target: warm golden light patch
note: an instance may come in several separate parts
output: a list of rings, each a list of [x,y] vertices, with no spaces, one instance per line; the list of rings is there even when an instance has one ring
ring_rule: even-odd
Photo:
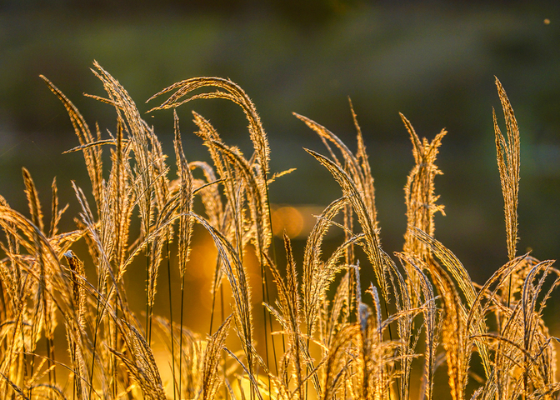
[[[278,236],[282,236],[284,231],[291,238],[297,237],[302,232],[304,225],[304,219],[300,211],[293,207],[288,206],[284,207],[281,207],[272,212],[272,226],[274,235]]]
[[[206,234],[202,240],[194,244],[190,256],[187,272],[190,276],[192,280],[212,280],[216,266],[218,252],[212,239]]]

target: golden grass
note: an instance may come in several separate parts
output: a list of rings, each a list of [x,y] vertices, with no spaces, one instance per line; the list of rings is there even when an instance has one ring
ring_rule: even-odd
[[[434,387],[445,386],[453,399],[554,399],[560,394],[553,341],[543,320],[543,310],[560,278],[551,261],[539,261],[528,254],[516,256],[519,173],[519,132],[513,110],[501,84],[496,82],[506,121],[507,137],[502,136],[494,113],[497,157],[503,192],[509,261],[482,286],[476,285],[455,255],[435,238],[434,214],[444,211],[435,193],[436,159],[445,131],[431,141],[420,139],[407,119],[400,115],[410,135],[415,163],[405,185],[408,226],[402,251],[392,257],[383,250],[375,202],[374,185],[362,134],[352,109],[357,132],[357,150],[354,154],[334,133],[306,117],[295,115],[321,137],[329,156],[306,150],[337,180],[343,194],[324,209],[308,237],[300,270],[297,266],[288,234],[283,237],[286,265],[276,262],[268,185],[274,180],[269,167],[269,144],[254,104],[240,87],[226,78],[195,78],[176,83],[150,98],[169,97],[151,111],[178,107],[195,99],[226,99],[242,107],[255,152],[248,158],[236,147],[226,144],[208,120],[193,112],[199,135],[209,150],[213,164],[185,159],[177,113],[175,118],[175,166],[171,166],[152,127],[143,120],[130,96],[118,82],[96,62],[93,70],[107,91],[107,98],[94,97],[113,106],[117,112],[116,130],[106,138],[92,133],[78,110],[50,81],[42,77],[67,110],[80,144],[70,151],[82,151],[91,183],[92,205],[78,184],[72,183],[81,209],[74,231],[59,233],[59,223],[66,208],[59,209],[56,181],[52,185],[51,226],[45,227],[43,212],[31,174],[22,170],[29,207],[29,218],[13,209],[0,197],[1,252],[0,269],[0,397],[4,399],[217,399],[385,399],[434,398]],[[224,287],[231,291],[230,313],[206,336],[189,331],[183,324],[185,281],[191,255],[195,224],[201,225],[211,237],[218,253],[212,284],[212,325],[217,297],[224,301]],[[179,305],[170,294],[170,315],[179,308],[180,321],[153,316],[160,267],[176,264],[182,282]],[[146,269],[146,310],[142,320],[131,310],[123,281],[132,267]],[[153,326],[168,345],[167,361],[172,376],[166,383],[154,355]],[[261,274],[261,298],[253,305],[253,285],[245,261],[248,249],[253,249]],[[342,230],[345,238],[334,251],[323,247],[324,237],[330,229]],[[69,358],[59,361],[54,336],[65,335]],[[360,279],[361,268],[372,268],[376,279],[363,291]],[[257,349],[255,329],[264,329],[266,338],[263,355]],[[71,248],[82,239],[89,252],[77,254]],[[435,379],[437,369],[447,367],[447,382]],[[255,325],[254,312],[263,312],[264,328]],[[110,151],[109,167],[104,171],[102,151]],[[85,264],[94,267],[94,278],[87,278]],[[195,211],[194,200],[202,203],[201,212]],[[145,258],[144,267],[133,262]],[[469,378],[476,390],[468,389]]]

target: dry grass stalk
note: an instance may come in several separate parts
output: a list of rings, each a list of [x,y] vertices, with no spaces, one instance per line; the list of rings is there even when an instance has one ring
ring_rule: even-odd
[[[507,133],[507,141],[502,134],[497,123],[495,111],[493,109],[493,115],[498,164],[500,175],[504,200],[508,256],[511,261],[515,256],[516,250],[516,244],[518,240],[517,232],[518,228],[517,223],[517,213],[520,171],[520,145],[518,124],[511,105],[504,89],[499,80],[496,77],[496,84],[505,117]]]
[[[280,267],[274,258],[268,186],[275,178],[270,178],[268,140],[254,105],[240,86],[221,78],[194,78],[174,84],[155,95],[172,93],[157,109],[173,109],[195,99],[226,99],[242,107],[255,153],[246,158],[237,147],[226,144],[208,120],[193,112],[199,135],[209,150],[213,164],[186,160],[176,112],[174,145],[176,166],[169,166],[161,144],[122,85],[96,63],[94,72],[101,81],[108,97],[91,96],[116,108],[116,130],[104,139],[98,127],[94,136],[78,110],[50,81],[42,77],[67,110],[80,144],[71,151],[83,151],[95,203],[93,208],[79,185],[72,183],[81,209],[76,230],[60,233],[62,216],[67,207],[59,207],[56,180],[52,185],[51,220],[47,231],[37,190],[28,170],[23,171],[30,218],[14,210],[0,196],[0,318],[0,393],[2,398],[145,399],[187,398],[318,399],[408,399],[413,397],[416,376],[421,375],[420,399],[433,399],[435,388],[446,383],[435,379],[437,369],[446,363],[449,391],[453,400],[467,399],[469,378],[474,377],[472,399],[557,398],[560,386],[556,379],[556,353],[542,314],[553,290],[560,284],[560,274],[551,261],[539,261],[528,255],[516,256],[519,167],[519,133],[511,105],[499,81],[497,87],[506,118],[507,138],[501,134],[494,115],[498,164],[505,203],[508,262],[497,270],[483,286],[476,286],[456,256],[435,237],[435,213],[444,211],[435,192],[435,178],[440,172],[435,163],[445,130],[431,141],[420,139],[407,119],[401,116],[411,139],[415,163],[405,186],[408,225],[402,252],[395,254],[400,266],[382,249],[372,174],[357,117],[351,109],[357,132],[357,150],[354,154],[334,133],[304,117],[296,115],[321,137],[330,157],[308,150],[341,185],[342,197],[331,202],[321,213],[306,242],[300,275],[289,238],[285,235],[286,269]],[[228,284],[232,292],[231,313],[216,331],[205,339],[183,327],[184,277],[192,266],[191,254],[196,237],[195,222],[209,233],[218,251],[212,289],[214,300]],[[177,266],[181,282],[181,322],[156,317],[164,343],[168,343],[171,379],[162,380],[163,367],[156,363],[151,342],[153,313],[160,264],[165,260]],[[276,318],[285,348],[269,350],[266,341],[264,360],[258,350],[252,288],[244,255],[251,246],[261,267],[264,318]],[[146,272],[146,313],[143,325],[128,303],[124,282],[130,270]],[[65,365],[55,358],[54,336],[64,331],[69,359]],[[360,274],[370,263],[376,278],[363,295]],[[328,231],[342,229],[344,239],[331,249],[324,244]],[[276,286],[277,300],[270,301],[266,280],[271,275]],[[109,170],[103,171],[102,152],[110,146]],[[69,250],[81,238],[87,250]],[[231,328],[238,334],[236,340],[225,340]],[[482,367],[484,376],[477,376],[472,370]],[[194,205],[199,196],[203,207],[198,211]],[[146,259],[145,265],[136,262],[142,254]],[[172,168],[177,170],[177,179],[170,178]],[[367,257],[354,250],[361,245]],[[273,324],[265,323],[265,336]]]

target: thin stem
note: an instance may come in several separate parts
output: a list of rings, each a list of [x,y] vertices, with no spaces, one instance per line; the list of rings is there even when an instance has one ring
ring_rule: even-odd
[[[511,293],[512,281],[512,277],[510,273],[509,280],[508,297],[508,301],[507,306],[509,310],[510,307]]]
[[[181,296],[180,319],[180,327],[179,350],[179,396],[181,399],[182,393],[182,365],[183,337],[184,301],[184,288],[185,278],[183,273],[181,284]]]
[[[266,199],[268,210],[269,227],[271,234],[271,244],[273,256],[273,261],[277,266],[277,256],[275,243],[274,236],[272,229],[272,220],[270,204],[269,189],[266,173],[264,177],[265,182],[266,194]],[[272,343],[276,373],[278,373],[278,364],[276,356],[275,341],[273,336],[271,333],[271,339]],[[266,295],[266,303],[270,304],[268,293],[268,283],[269,282],[265,281]],[[273,328],[272,317],[269,313],[269,319],[271,331],[272,334]],[[284,353],[285,355],[285,340],[282,334],[282,341]],[[268,379],[269,387],[269,395],[271,398],[270,387],[270,378]],[[266,280],[266,270],[264,270],[264,277]],[[266,326],[266,318],[265,320],[265,328]]]
[[[113,380],[112,384],[113,388],[113,395],[117,398],[117,383],[118,385],[117,376],[117,365],[116,356],[111,352],[111,366],[113,374]],[[116,321],[112,321],[110,318],[109,325],[112,326],[113,332],[113,348],[118,348],[117,345],[118,338],[117,335],[117,330]],[[118,314],[119,305],[118,298],[116,295],[114,298],[114,308]],[[117,290],[117,288],[114,289]]]
[[[218,270],[220,263],[220,257],[219,254],[216,263],[215,273],[214,280],[212,294],[212,303],[211,310],[209,334],[210,336],[212,335],[213,323],[214,314],[215,308],[215,302],[217,283],[219,273]],[[223,314],[222,316],[222,323],[223,321]]]
[[[150,302],[149,298],[150,286],[150,260],[151,256],[150,249],[151,246],[148,243],[147,252],[147,257],[146,280],[146,320],[145,324],[146,328],[146,338],[149,345],[151,345],[151,323]]]
[[[223,324],[225,314],[224,305],[224,294],[223,285],[220,285],[220,293],[221,313],[221,320]],[[226,360],[224,356],[223,361],[223,377],[225,383],[226,381]],[[227,394],[228,394],[226,385],[224,383],[224,399],[227,399]]]
[[[386,317],[387,319],[389,316],[389,314],[387,304],[387,302],[384,297],[383,300]],[[393,341],[392,334],[391,326],[389,323],[388,328],[389,337],[391,342]],[[389,385],[389,391],[388,396],[389,394],[389,400],[391,400],[391,388]]]
[[[94,371],[96,352],[96,347],[98,334],[98,330],[100,322],[100,318],[99,311],[101,300],[101,296],[97,296],[96,317],[96,323],[94,333],[94,338],[92,352],[92,359],[91,374],[89,388],[89,393],[88,398],[91,398],[93,387]],[[101,277],[99,277],[98,282],[98,288],[101,284]]]
[[[176,399],[176,391],[177,387],[176,382],[175,361],[174,340],[173,312],[172,307],[172,298],[171,275],[170,257],[169,242],[169,233],[167,233],[166,247],[167,253],[167,264],[168,282],[169,304],[169,308],[170,318],[169,316],[170,324],[171,345],[172,357],[172,364],[173,386],[173,396],[174,400]]]
[[[266,356],[265,362],[268,369],[270,370],[269,363],[268,337],[267,320],[266,316],[267,312],[265,307],[263,305],[263,313],[264,331],[265,341],[264,339],[265,347],[265,358]],[[268,301],[267,296],[266,282],[266,278],[264,266],[261,262],[261,285],[263,301]],[[268,375],[268,387],[269,395],[270,397],[271,385],[270,375],[266,374]],[[271,331],[272,329],[272,322],[271,324]]]

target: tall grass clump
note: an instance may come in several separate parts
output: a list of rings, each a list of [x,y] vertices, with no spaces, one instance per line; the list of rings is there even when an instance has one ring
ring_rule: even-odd
[[[444,210],[435,189],[436,159],[446,132],[442,131],[431,141],[418,136],[409,120],[400,115],[411,139],[414,165],[404,186],[407,222],[403,250],[390,256],[383,249],[372,175],[362,133],[352,109],[358,139],[355,153],[330,130],[303,116],[295,116],[319,135],[327,153],[307,150],[338,182],[342,193],[321,212],[307,238],[302,259],[296,261],[289,236],[284,233],[283,246],[273,240],[269,185],[280,176],[270,171],[268,139],[253,102],[237,84],[222,78],[193,78],[173,84],[150,98],[161,102],[150,111],[177,108],[198,99],[226,99],[241,107],[254,151],[248,156],[225,142],[209,120],[193,112],[197,133],[208,149],[212,163],[186,160],[178,114],[174,112],[174,154],[166,155],[154,129],[144,121],[132,99],[116,79],[95,62],[93,71],[105,89],[106,97],[90,96],[116,109],[115,131],[92,130],[70,100],[47,78],[41,77],[67,110],[80,145],[68,151],[82,152],[91,184],[71,182],[80,210],[73,230],[61,232],[60,223],[66,208],[59,205],[57,182],[53,180],[50,222],[47,226],[32,174],[22,170],[29,211],[16,211],[0,196],[1,253],[0,268],[0,397],[4,399],[353,399],[433,399],[436,391],[449,393],[451,399],[557,399],[560,385],[556,380],[555,342],[543,320],[543,310],[560,278],[551,261],[540,261],[529,254],[517,255],[517,213],[520,159],[519,132],[513,109],[500,82],[495,79],[506,122],[506,135],[502,134],[494,112],[497,159],[503,191],[508,259],[482,286],[474,283],[457,257],[435,237],[434,215]],[[211,288],[212,304],[210,331],[195,334],[186,327],[182,316],[197,305],[185,304],[185,274],[193,267],[194,244],[202,229],[207,232],[217,250]],[[132,273],[145,275],[145,304],[145,311],[137,315],[129,303],[124,279]],[[169,286],[169,319],[153,314],[158,284]],[[171,294],[171,282],[158,279],[162,267],[180,276],[180,293]],[[164,364],[155,362],[154,344],[156,334],[169,345]],[[260,271],[260,283],[249,277],[247,256],[253,252]],[[342,231],[340,243],[332,249],[324,241],[330,230]],[[361,276],[371,267],[373,280],[365,284]],[[256,342],[263,329],[265,343]]]

